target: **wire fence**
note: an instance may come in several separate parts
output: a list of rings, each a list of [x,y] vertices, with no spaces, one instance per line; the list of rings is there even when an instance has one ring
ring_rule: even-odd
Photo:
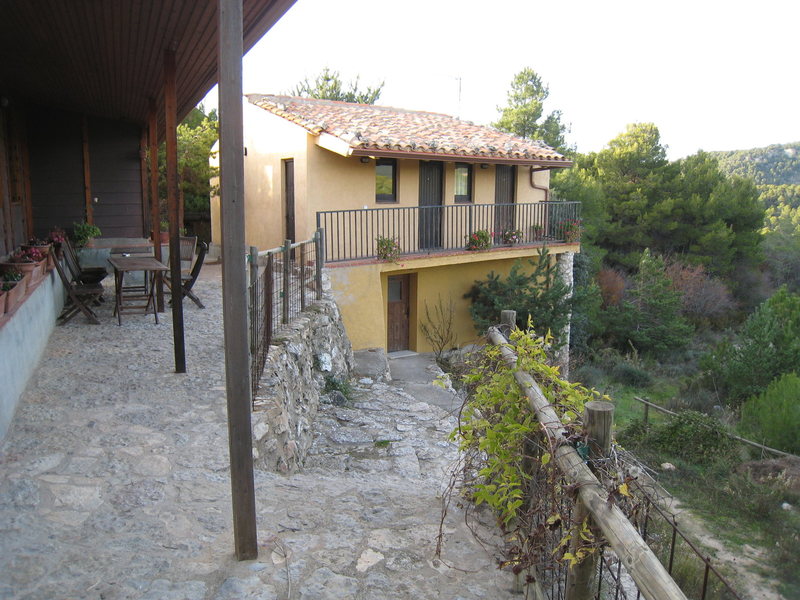
[[[681,515],[669,509],[670,496],[650,477],[645,467],[610,441],[611,421],[606,419],[604,437],[609,439],[610,449],[602,456],[589,455],[588,450],[595,442],[590,433],[588,404],[583,433],[575,434],[573,444],[564,442],[559,418],[548,407],[548,401],[530,375],[516,378],[542,425],[542,430],[526,441],[527,481],[524,504],[528,509],[513,536],[513,543],[528,552],[531,566],[518,572],[518,587],[530,598],[557,600],[581,598],[638,600],[643,597],[655,597],[674,598],[683,597],[695,600],[743,600],[707,553],[678,526]],[[612,535],[604,535],[611,522],[607,514],[613,509],[621,512],[619,524]],[[579,568],[569,565],[580,550],[584,554]],[[653,565],[662,570],[663,576],[649,578]],[[503,344],[502,335],[489,333],[492,343]],[[548,463],[552,468],[545,468],[541,460],[542,453],[548,453]],[[651,567],[644,568],[644,554],[652,557]],[[507,351],[505,361],[517,363],[515,355]],[[637,581],[647,583],[649,596],[637,585]],[[586,464],[594,475],[579,475]],[[592,501],[589,492],[592,487],[599,492]],[[553,445],[554,435],[560,431],[559,442]],[[677,587],[674,594],[668,591],[670,585]],[[631,530],[624,534],[621,524]],[[581,455],[581,444],[588,452]],[[597,415],[598,406],[591,409]]]
[[[288,240],[282,246],[259,252],[256,247],[251,247],[248,259],[250,269],[249,298],[249,327],[251,366],[251,388],[254,400],[267,357],[269,348],[276,334],[290,325],[292,321],[312,303],[322,298],[322,269],[324,265],[324,257],[321,251],[323,235],[319,229],[311,239],[294,243]]]

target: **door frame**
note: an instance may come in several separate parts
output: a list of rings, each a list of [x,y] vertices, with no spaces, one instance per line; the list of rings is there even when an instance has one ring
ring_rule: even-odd
[[[412,281],[412,274],[387,275],[386,312],[386,346],[387,352],[392,352],[411,349],[412,341]],[[401,298],[399,302],[392,302],[392,281],[400,281]],[[400,316],[402,320],[399,338],[392,338],[396,331],[394,319]],[[401,304],[405,305],[400,307],[393,307],[392,304]]]

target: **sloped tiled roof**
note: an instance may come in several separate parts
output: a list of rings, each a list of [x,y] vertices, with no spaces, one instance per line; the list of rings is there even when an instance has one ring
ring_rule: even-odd
[[[432,158],[458,158],[555,166],[567,166],[571,164],[566,158],[541,142],[522,139],[489,127],[477,125],[443,114],[408,110],[389,107],[285,96],[251,94],[246,97],[253,104],[303,127],[313,135],[330,134],[348,144],[354,154],[399,155],[428,155]]]

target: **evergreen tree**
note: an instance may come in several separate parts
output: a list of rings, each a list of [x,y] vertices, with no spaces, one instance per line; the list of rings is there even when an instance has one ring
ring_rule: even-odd
[[[502,310],[515,310],[517,314],[517,326],[521,329],[527,329],[529,316],[538,335],[545,335],[549,330],[560,346],[559,337],[567,323],[573,300],[567,297],[569,286],[557,275],[557,266],[551,262],[548,251],[543,249],[536,260],[526,261],[530,268],[527,273],[523,268],[524,264],[521,260],[516,261],[505,279],[494,272],[489,273],[486,280],[476,281],[471,289],[464,297],[473,300],[470,309],[477,331],[484,334],[489,326],[498,324]]]
[[[502,117],[492,126],[522,138],[542,141],[552,148],[562,153],[571,152],[565,141],[565,135],[568,131],[567,125],[562,124],[562,112],[556,109],[544,117],[544,103],[549,95],[549,88],[542,81],[540,76],[532,68],[526,68],[514,76],[508,96],[508,105],[504,108],[498,108]]]
[[[784,286],[765,302],[747,319],[738,335],[730,342],[724,342],[703,359],[703,364],[709,373],[714,390],[718,390],[727,404],[737,406],[746,399],[762,393],[773,379],[783,374],[795,371],[800,363],[800,296],[790,293]]]
[[[359,77],[345,86],[338,71],[332,71],[326,66],[313,82],[306,79],[298,84],[290,93],[290,95],[314,98],[365,104],[374,104],[379,98],[385,82],[382,82],[374,88],[368,87],[364,90],[359,89]]]
[[[641,255],[638,272],[634,278],[634,286],[627,292],[620,305],[607,307],[602,316],[606,324],[606,334],[610,343],[622,350],[628,350],[631,345],[641,352],[662,356],[686,346],[690,339],[692,328],[681,315],[681,295],[673,289],[665,271],[665,264],[663,258],[651,254],[648,248]]]

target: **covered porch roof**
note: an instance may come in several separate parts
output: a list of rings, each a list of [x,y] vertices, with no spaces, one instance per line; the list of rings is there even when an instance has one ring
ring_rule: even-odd
[[[9,0],[0,4],[0,94],[85,114],[127,120],[139,124],[146,124],[151,101],[163,108],[163,55],[166,50],[175,51],[177,111],[179,121],[203,98],[218,80],[218,0],[163,0],[156,2],[142,2],[138,0],[116,0],[108,2],[93,0]],[[243,0],[243,45],[245,53],[274,25],[295,0]],[[165,130],[162,115],[159,130]]]

